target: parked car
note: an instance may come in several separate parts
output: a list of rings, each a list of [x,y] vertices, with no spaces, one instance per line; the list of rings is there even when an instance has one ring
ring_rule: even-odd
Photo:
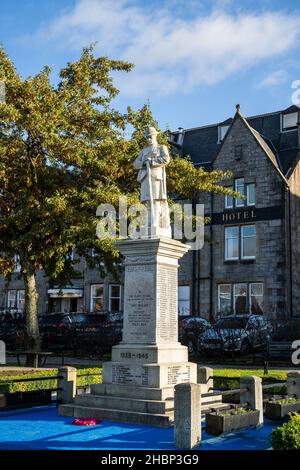
[[[9,350],[21,349],[24,345],[25,338],[26,332],[26,322],[25,315],[21,312],[17,312],[8,310],[0,312],[0,339],[6,343],[6,349]]]
[[[86,354],[90,356],[99,355],[104,352],[109,351],[111,347],[121,341],[122,333],[122,321],[119,320],[111,321],[108,314],[79,313],[57,314],[55,313],[42,316],[40,320],[41,328],[41,332],[43,336],[43,346],[44,348],[56,351],[60,350],[71,351],[75,354]]]
[[[197,346],[198,351],[216,351],[218,352],[247,354],[252,351],[266,348],[271,336],[272,328],[270,324],[263,316],[252,315],[250,316],[230,316],[219,319],[214,327],[207,329],[198,341]]]
[[[194,354],[197,349],[197,344],[203,334],[207,329],[211,328],[210,322],[206,319],[202,317],[198,316],[189,316],[179,321],[179,341],[183,344],[187,346],[190,354]]]

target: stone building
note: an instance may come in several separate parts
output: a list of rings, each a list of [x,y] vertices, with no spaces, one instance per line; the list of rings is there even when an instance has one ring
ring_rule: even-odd
[[[227,196],[200,194],[198,202],[205,203],[205,213],[212,222],[205,228],[207,240],[202,250],[189,253],[183,263],[180,275],[181,282],[186,284],[186,296],[189,290],[191,312],[210,318],[218,315],[262,313],[269,318],[288,318],[300,316],[300,252],[299,234],[300,210],[300,140],[299,107],[293,106],[283,111],[252,117],[244,119],[238,105],[235,117],[220,124],[185,130],[181,129],[173,135],[174,145],[182,155],[190,155],[195,165],[203,166],[207,169],[231,170],[232,178],[223,182],[224,186],[234,189],[245,196],[242,200]]]
[[[179,279],[179,314],[197,314],[211,319],[218,315],[262,313],[269,318],[289,318],[300,316],[300,259],[298,235],[300,230],[300,141],[299,108],[294,106],[282,111],[247,118],[243,117],[238,106],[234,117],[222,123],[174,132],[171,137],[174,150],[181,155],[190,155],[195,165],[210,169],[232,170],[232,178],[221,183],[245,195],[242,199],[200,193],[198,202],[205,203],[205,214],[210,217],[211,223],[205,227],[206,240],[202,250],[189,252],[180,262]],[[84,260],[79,260],[78,268],[81,275],[68,286],[61,290],[50,287],[42,273],[38,274],[39,306],[40,314],[47,312],[70,312],[117,311],[122,310],[122,285],[111,276],[102,279],[98,271],[88,269]],[[16,270],[9,283],[0,278],[0,308],[22,310],[24,303],[24,286],[18,275],[19,267],[16,258]]]

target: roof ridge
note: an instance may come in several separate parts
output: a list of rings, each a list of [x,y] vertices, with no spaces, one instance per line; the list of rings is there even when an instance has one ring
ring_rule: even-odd
[[[228,117],[221,121],[210,124],[188,128],[183,128],[183,131],[190,131],[199,129],[203,129],[218,126],[233,118],[234,117]],[[283,109],[280,110],[267,113],[260,114],[249,116],[245,116],[244,119],[248,120],[263,117],[280,114],[289,109],[291,107]],[[175,134],[179,132],[180,131],[174,131],[171,133]],[[300,112],[300,107],[298,107],[298,108]]]

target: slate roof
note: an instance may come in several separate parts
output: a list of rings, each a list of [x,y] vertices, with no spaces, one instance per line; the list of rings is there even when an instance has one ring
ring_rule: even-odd
[[[285,132],[281,132],[281,116],[286,113],[299,112],[300,108],[294,105],[284,110],[266,114],[245,118],[247,122],[254,132],[270,158],[278,167],[281,172],[286,175],[300,157],[300,153],[297,130]],[[184,138],[181,150],[181,155],[190,155],[194,164],[203,166],[208,169],[219,150],[221,145],[218,141],[218,127],[221,125],[230,125],[233,119],[232,117],[220,123],[184,130]],[[174,136],[176,141],[178,134],[175,131]]]

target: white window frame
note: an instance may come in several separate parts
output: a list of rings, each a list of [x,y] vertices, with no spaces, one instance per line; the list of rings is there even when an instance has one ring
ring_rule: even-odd
[[[13,272],[18,273],[21,271],[20,256],[17,254],[15,254],[14,257],[14,267]]]
[[[256,259],[256,254],[251,256],[246,256],[243,254],[244,248],[244,238],[255,238],[255,248],[256,246],[256,225],[254,224],[250,224],[246,225],[242,225],[241,228],[240,238],[241,254],[241,259]],[[255,235],[253,236],[244,236],[243,233],[245,228],[249,228],[247,227],[254,227],[255,231]]]
[[[246,200],[247,206],[255,206],[256,202],[256,187],[255,183],[250,183],[246,184],[246,195],[247,199]],[[254,202],[249,203],[249,189],[250,187],[254,187]]]
[[[239,260],[240,244],[240,233],[239,226],[226,226],[224,229],[224,243],[225,241],[224,248],[224,255],[225,261],[232,261]],[[226,236],[228,228],[229,229],[236,229],[237,231],[237,237],[230,237],[230,238],[231,239],[235,239],[237,240],[238,248],[238,253],[237,257],[228,257],[227,248],[227,239],[228,241],[229,237]]]
[[[119,299],[119,310],[117,311],[121,311],[122,293],[122,285],[120,284],[109,284],[109,312],[115,312],[115,310],[113,311],[111,307],[111,303],[112,299]],[[115,287],[119,287],[119,295],[118,297],[114,296],[112,296],[112,288]]]
[[[225,196],[225,209],[229,209],[233,208],[234,204],[234,198],[232,196],[226,195]],[[231,203],[227,202],[231,200]]]
[[[232,298],[233,301],[232,308],[234,315],[241,315],[236,313],[236,298],[239,297],[240,297],[240,295],[236,295],[236,290],[237,286],[243,286],[246,288],[246,292],[244,296],[246,300],[246,314],[250,315],[249,314],[248,293],[248,284],[244,282],[239,282],[241,283],[233,283],[232,286],[233,291]]]
[[[285,113],[281,114],[281,132],[289,132],[297,130],[297,126],[299,119],[299,114],[296,110],[296,112],[289,113]],[[286,115],[287,116],[293,116],[291,115],[296,115],[296,125],[292,127],[285,127],[284,123]]]
[[[17,307],[17,290],[15,289],[9,289],[7,292],[7,308],[15,310]],[[11,307],[12,299],[15,306]]]
[[[226,136],[229,129],[230,125],[222,125],[218,126],[218,143],[221,143],[224,139]]]
[[[189,316],[191,313],[191,286],[189,285],[179,285],[178,288],[178,314],[182,315],[183,316]],[[184,302],[189,304],[188,311],[188,313],[181,313],[180,310],[180,302]],[[185,295],[181,297],[182,292],[186,292],[186,294],[183,294]]]
[[[24,297],[25,295],[25,290],[23,289],[8,289],[7,294],[7,308],[12,310],[15,311],[20,311],[25,309],[23,308],[22,310],[20,307],[21,294],[23,293]],[[14,292],[15,307],[10,307],[10,294]]]
[[[90,312],[94,312],[94,307],[93,309],[94,303],[94,299],[103,298],[103,309],[104,307],[104,284],[102,283],[98,283],[100,284],[91,284],[90,287]],[[103,291],[103,295],[101,296],[97,296],[97,297],[92,295],[93,291],[93,288],[99,287],[101,286]]]
[[[251,301],[252,297],[251,292],[251,287],[254,285],[260,285],[262,288],[262,310],[264,310],[264,283],[260,281],[255,282],[246,282],[226,283],[218,284],[217,296],[218,313],[221,313],[220,291],[223,286],[230,287],[230,292],[231,310],[234,316],[236,316],[236,308],[235,301],[236,297],[235,292],[236,286],[240,286],[244,285],[246,288],[247,314],[249,317],[252,313],[251,308],[252,303]]]
[[[244,197],[245,193],[245,180],[242,176],[242,178],[236,178],[234,182],[235,191],[240,192]],[[243,199],[235,198],[235,207],[244,207],[245,205],[245,200]],[[242,181],[243,187],[243,191],[239,191],[238,189],[239,183],[237,182]]]
[[[228,283],[224,283],[222,284],[218,284],[218,313],[221,313],[221,302],[220,293],[221,287],[226,286],[230,288],[230,296],[231,312],[232,310],[232,284]]]
[[[66,255],[66,259],[70,261],[74,261],[75,255],[75,248],[72,248]]]
[[[249,313],[251,316],[252,312],[252,286],[256,285],[260,285],[262,288],[262,311],[264,311],[264,283],[262,282],[250,282],[248,286],[248,293],[249,299],[248,297],[249,305]]]

